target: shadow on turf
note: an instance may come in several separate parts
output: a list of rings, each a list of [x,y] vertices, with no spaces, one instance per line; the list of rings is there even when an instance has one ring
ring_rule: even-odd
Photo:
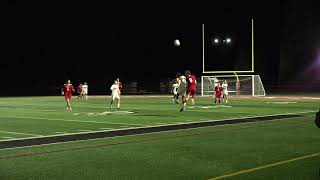
[[[4,141],[0,142],[0,149],[20,147],[38,145],[73,141],[93,139],[111,137],[141,134],[158,132],[171,131],[175,130],[197,128],[201,127],[216,126],[230,124],[234,124],[263,121],[279,120],[297,117],[301,117],[306,116],[301,114],[288,114],[286,115],[277,115],[269,116],[253,117],[233,119],[219,120],[220,121],[215,120],[209,121],[178,124],[164,125],[159,126],[143,127],[131,128],[127,129],[109,130],[105,131],[93,132],[82,133],[61,135],[49,136],[32,138],[24,139],[20,139]]]

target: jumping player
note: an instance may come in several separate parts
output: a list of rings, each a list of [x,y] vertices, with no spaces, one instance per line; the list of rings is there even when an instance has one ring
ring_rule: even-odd
[[[227,80],[225,80],[222,85],[223,92],[222,96],[223,94],[223,102],[229,103],[228,102],[228,87]]]
[[[118,82],[119,81],[115,80],[113,85],[111,86],[110,90],[112,91],[111,98],[110,108],[112,108],[112,105],[115,99],[117,99],[118,102],[117,105],[118,110],[120,107],[120,92]]]
[[[219,105],[221,101],[220,98],[221,100],[222,87],[222,83],[218,83],[218,86],[215,87],[215,102],[216,104],[218,101]]]
[[[65,99],[67,103],[67,110],[72,111],[71,105],[71,101],[72,93],[73,92],[75,91],[73,86],[70,81],[71,80],[67,80],[66,84],[64,84],[64,93]]]
[[[186,106],[186,89],[187,83],[186,78],[183,74],[182,76],[181,73],[177,73],[176,76],[178,79],[178,92],[176,98],[176,102],[178,102],[179,96],[181,96],[182,102],[182,108],[181,106],[180,112],[184,111]]]
[[[188,85],[187,94],[186,100],[187,102],[190,96],[192,97],[192,103],[194,106],[194,100],[196,93],[196,85],[197,83],[196,78],[193,74],[192,76],[191,73],[188,69],[185,73],[185,74],[187,78]]]

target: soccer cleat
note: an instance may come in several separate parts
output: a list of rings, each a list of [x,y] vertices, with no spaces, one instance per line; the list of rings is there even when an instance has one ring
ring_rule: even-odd
[[[185,109],[183,106],[180,110],[180,112],[184,111]]]

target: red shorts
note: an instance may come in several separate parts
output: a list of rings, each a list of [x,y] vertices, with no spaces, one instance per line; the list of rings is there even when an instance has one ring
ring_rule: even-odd
[[[71,100],[72,95],[70,94],[65,94],[65,99],[67,100]]]
[[[221,96],[221,92],[215,94],[215,98],[220,98]]]
[[[189,90],[188,88],[188,93],[186,93],[190,96],[191,95],[193,99],[195,97],[196,93],[196,89],[194,88],[190,88]]]

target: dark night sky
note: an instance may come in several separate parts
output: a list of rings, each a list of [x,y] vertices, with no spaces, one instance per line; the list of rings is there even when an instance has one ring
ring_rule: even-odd
[[[199,78],[202,74],[201,23],[209,24],[219,20],[234,18],[255,18],[255,44],[256,74],[260,75],[266,83],[290,80],[290,75],[284,76],[280,74],[294,73],[285,66],[293,62],[289,62],[291,47],[289,47],[291,35],[302,37],[298,34],[287,33],[287,29],[292,27],[292,18],[297,18],[300,14],[296,14],[298,4],[293,3],[275,4],[266,4],[259,2],[249,4],[243,1],[235,3],[189,3],[177,3],[135,2],[130,4],[124,2],[114,3],[107,2],[101,3],[92,3],[88,1],[73,3],[60,3],[43,1],[35,3],[26,2],[22,3],[13,2],[4,4],[5,9],[0,13],[3,19],[1,31],[1,67],[0,78],[8,86],[1,88],[0,95],[8,95],[49,94],[53,92],[54,88],[62,84],[68,77],[76,84],[80,81],[88,81],[94,91],[101,94],[109,83],[116,77],[120,77],[124,83],[137,79],[145,89],[155,90],[159,85],[159,80],[173,77],[177,71],[192,70]],[[173,46],[173,41],[176,37],[180,39],[182,46],[178,48]],[[21,91],[21,87],[27,87],[33,92]],[[301,61],[301,59],[291,61]],[[308,22],[312,23],[315,19]],[[297,25],[302,29],[301,25]],[[282,63],[280,59],[284,59]]]

